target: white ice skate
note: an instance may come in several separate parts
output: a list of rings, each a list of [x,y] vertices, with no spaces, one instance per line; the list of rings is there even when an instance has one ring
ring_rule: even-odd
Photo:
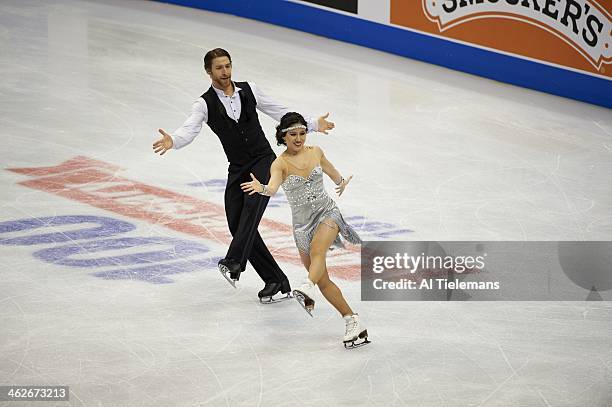
[[[343,342],[345,348],[349,349],[359,347],[365,345],[369,343],[367,329],[360,322],[359,315],[355,314],[348,316],[344,316],[343,319],[345,320],[346,328],[345,334]]]
[[[293,296],[307,313],[313,318],[312,312],[315,304],[314,298],[314,282],[308,280],[297,289],[293,290]]]

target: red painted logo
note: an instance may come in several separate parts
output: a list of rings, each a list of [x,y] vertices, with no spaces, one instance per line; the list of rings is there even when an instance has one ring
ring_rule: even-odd
[[[111,164],[85,157],[77,156],[57,166],[32,168],[13,168],[7,170],[33,178],[18,183],[27,187],[44,191],[132,218],[167,227],[176,231],[223,244],[229,245],[231,238],[227,226],[224,208],[217,204],[117,176],[121,168]],[[260,222],[259,231],[277,261],[301,265],[297,250],[293,243],[291,226],[265,218]],[[347,249],[330,252],[328,256],[328,270],[330,274],[344,279],[357,280],[360,275],[360,248],[347,246]]]

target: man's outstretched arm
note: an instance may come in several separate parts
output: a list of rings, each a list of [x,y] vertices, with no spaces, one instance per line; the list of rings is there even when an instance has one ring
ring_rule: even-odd
[[[191,143],[199,134],[202,128],[203,123],[207,121],[208,117],[208,113],[206,103],[203,99],[198,99],[192,106],[191,112],[183,124],[171,134],[162,129],[159,129],[159,133],[163,136],[153,144],[154,152],[163,155],[168,149],[179,149]]]
[[[286,106],[279,103],[264,93],[254,84],[254,83],[248,82],[251,88],[257,102],[257,109],[279,122],[283,115],[289,112],[296,111],[290,109]],[[327,120],[329,113],[326,114],[316,119],[312,117],[305,117],[308,125],[308,132],[315,131],[327,134],[327,132],[335,127],[334,123]]]

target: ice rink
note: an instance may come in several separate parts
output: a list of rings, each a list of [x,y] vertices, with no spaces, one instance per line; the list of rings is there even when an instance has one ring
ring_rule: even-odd
[[[0,178],[0,385],[70,385],[69,402],[5,402],[0,405],[148,407],[239,406],[612,406],[612,302],[360,302],[359,247],[331,253],[330,272],[367,325],[372,344],[349,352],[342,347],[343,321],[321,296],[312,320],[294,301],[260,306],[256,295],[263,285],[250,267],[234,291],[219,274],[215,262],[225,254],[229,240],[223,209],[223,192],[228,164],[218,139],[206,126],[191,145],[160,157],[151,152],[159,127],[173,132],[187,116],[193,103],[211,84],[201,65],[206,50],[222,46],[233,55],[233,79],[254,81],[265,93],[303,113],[316,116],[329,112],[337,127],[329,135],[309,134],[308,143],[319,145],[342,173],[355,176],[337,205],[366,240],[612,240],[612,113],[608,109],[523,89],[384,53],[241,18],[146,1],[1,0],[0,9],[0,123],[2,144]],[[295,286],[305,278],[291,235],[289,207],[282,194],[271,201],[259,230]],[[260,113],[260,120],[277,154],[284,151],[273,143],[274,120]]]

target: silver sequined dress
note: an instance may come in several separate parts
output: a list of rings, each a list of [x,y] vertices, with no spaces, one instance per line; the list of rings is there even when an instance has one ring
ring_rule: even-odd
[[[311,241],[318,226],[321,222],[327,219],[333,220],[339,227],[340,232],[333,244],[338,247],[343,247],[340,235],[349,242],[355,244],[361,244],[361,239],[351,226],[344,220],[336,204],[324,189],[323,180],[323,172],[321,166],[317,164],[307,178],[298,175],[290,174],[281,185],[286,195],[292,211],[293,230],[296,246],[300,252],[309,254]]]

